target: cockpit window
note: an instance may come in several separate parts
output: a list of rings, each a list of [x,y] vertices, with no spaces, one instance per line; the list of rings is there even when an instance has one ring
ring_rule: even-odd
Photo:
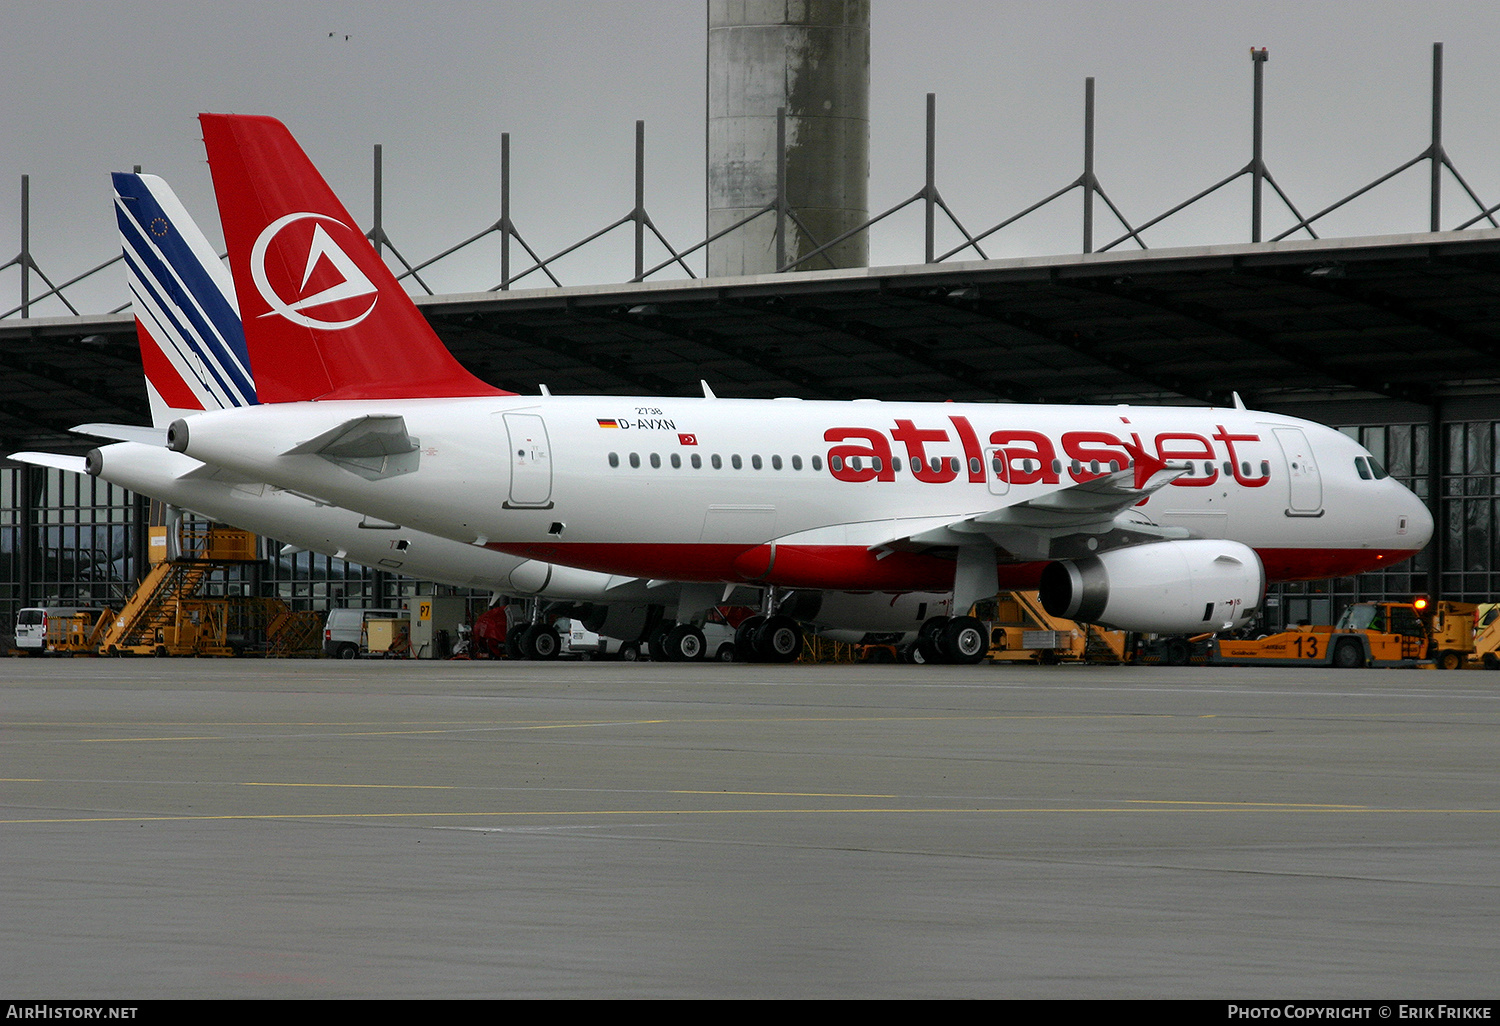
[[[1376,480],[1380,480],[1389,476],[1387,471],[1373,455],[1367,458]]]
[[[1354,461],[1361,480],[1372,480],[1372,474],[1364,456],[1357,456]]]

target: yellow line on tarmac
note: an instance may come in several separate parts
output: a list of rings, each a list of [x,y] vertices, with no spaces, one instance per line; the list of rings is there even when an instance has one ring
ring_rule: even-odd
[[[627,720],[623,721],[585,721],[573,723],[555,723],[528,725],[504,724],[475,724],[442,728],[369,731],[322,731],[317,736],[345,738],[393,736],[409,736],[474,732],[500,729],[524,731],[606,726],[658,725],[669,721],[659,720]],[[265,731],[259,733],[254,730],[243,734],[164,736],[106,738],[76,738],[77,743],[121,743],[189,741],[232,741],[253,739]],[[294,726],[313,728],[317,724],[298,724]]]
[[[1196,806],[1297,809],[1358,810],[1372,810],[1371,806],[1357,805],[1277,802],[1244,802],[1201,800],[1165,800],[1123,799],[1127,804],[1141,804],[1175,806]]]
[[[291,821],[365,819],[418,819],[556,817],[679,816],[850,814],[987,814],[1004,815],[1027,814],[1092,814],[1109,813],[1140,814],[1168,810],[1113,807],[1059,808],[1044,807],[1003,809],[972,807],[775,808],[771,809],[655,809],[647,808],[586,810],[458,812],[405,812],[373,813],[173,815],[46,818],[0,820],[3,825],[132,822]],[[1500,808],[1473,808],[1439,809],[1334,807],[1328,811],[1361,812],[1376,814],[1497,814]],[[1251,810],[1222,807],[1195,811],[1242,812]]]

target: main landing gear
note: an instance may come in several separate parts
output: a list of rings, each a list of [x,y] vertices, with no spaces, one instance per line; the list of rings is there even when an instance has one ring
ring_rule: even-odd
[[[932,617],[925,621],[919,629],[915,647],[925,663],[972,665],[981,662],[989,648],[988,632],[983,622],[972,616]]]
[[[507,657],[511,659],[537,660],[544,661],[556,659],[561,650],[561,640],[555,629],[548,624],[536,623],[513,629],[508,633],[506,641]]]
[[[791,663],[795,661],[802,651],[804,639],[801,627],[794,619],[783,614],[762,615],[758,614],[744,619],[735,632],[735,662]]]
[[[670,623],[659,626],[651,635],[649,645],[653,659],[677,662],[682,661],[698,661],[705,658],[707,645],[704,632],[694,624]]]

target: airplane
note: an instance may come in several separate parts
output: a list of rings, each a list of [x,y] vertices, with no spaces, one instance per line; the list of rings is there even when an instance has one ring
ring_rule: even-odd
[[[1036,588],[1052,614],[1137,632],[1194,633],[1240,628],[1253,619],[1269,583],[1346,576],[1397,564],[1425,546],[1434,525],[1425,505],[1352,439],[1320,424],[1243,407],[1218,408],[720,399],[705,387],[703,397],[519,396],[479,381],[453,359],[285,127],[270,117],[206,114],[200,117],[261,404],[179,417],[167,431],[168,448],[215,466],[480,548],[606,574],[764,588],[764,613],[749,630],[765,651],[780,654],[801,648],[801,629],[779,602],[789,590],[953,591],[951,612],[923,622],[918,643],[934,662],[969,662],[988,645],[984,626],[966,611],[1001,589]]]
[[[204,235],[165,181],[156,176],[118,173],[113,176],[116,209],[154,428],[125,425],[83,425],[75,431],[125,440],[93,450],[87,457],[42,453],[14,453],[18,461],[98,476],[137,492],[285,542],[283,553],[314,551],[457,587],[478,587],[531,600],[533,614],[541,613],[540,600],[551,602],[550,611],[584,618],[596,628],[629,639],[652,633],[662,612],[680,604],[672,586],[559,566],[468,545],[380,521],[214,467],[163,448],[166,423],[203,410],[256,405],[258,398],[232,281]],[[898,635],[917,626],[920,609],[944,604],[944,596],[804,595],[800,598],[805,616],[852,640],[871,632]],[[560,641],[536,616],[522,631],[517,650],[527,658],[553,658]],[[669,644],[666,637],[653,638],[652,651],[676,659],[694,659],[705,653],[686,630]]]

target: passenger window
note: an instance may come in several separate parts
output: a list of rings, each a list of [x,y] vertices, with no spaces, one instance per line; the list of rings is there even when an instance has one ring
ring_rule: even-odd
[[[610,467],[617,468],[620,462],[618,454],[612,451],[608,456],[608,463]]]
[[[791,459],[791,466],[794,471],[800,471],[802,468],[802,460],[800,455],[794,455]]]
[[[700,454],[695,453],[690,456],[690,462],[693,469],[701,469],[702,465],[702,460]]]
[[[659,454],[653,452],[650,456],[650,463],[653,469],[660,469],[661,465],[661,460]]]
[[[892,470],[896,472],[900,472],[902,468],[901,458],[898,456],[892,456]]]
[[[734,454],[731,458],[732,467],[737,470],[742,468],[743,464],[741,458],[738,454]]]
[[[752,469],[758,470],[762,469],[762,458],[758,455],[752,455],[751,460]]]
[[[978,457],[970,457],[969,462],[969,469],[971,474],[980,474],[982,470],[982,463]]]
[[[672,467],[675,469],[680,469],[682,464],[680,454],[673,453],[670,458]]]
[[[711,464],[713,469],[722,469],[722,460],[719,454],[715,454],[711,456]]]
[[[814,471],[821,471],[822,467],[822,461],[820,456],[814,455],[811,459],[811,469]]]
[[[771,460],[772,468],[779,471],[779,470],[783,469],[783,463],[782,458],[778,455],[773,455]]]
[[[630,467],[638,469],[641,465],[639,455],[635,453],[631,453],[629,456]]]
[[[834,455],[830,457],[829,463],[830,467],[833,471],[841,471],[843,468],[843,461],[841,457],[837,455]]]

